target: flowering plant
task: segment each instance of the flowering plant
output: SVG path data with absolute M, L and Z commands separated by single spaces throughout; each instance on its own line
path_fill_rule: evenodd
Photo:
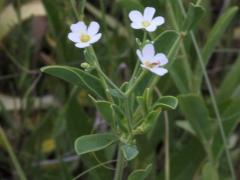
M 185 47 L 180 46 L 184 39 L 189 33 L 195 47 L 200 60 L 200 66 L 203 70 L 211 93 L 211 87 L 205 71 L 204 66 L 196 40 L 192 31 L 201 17 L 203 12 L 201 7 L 192 5 L 189 11 L 189 15 L 181 25 L 176 24 L 177 31 L 170 30 L 162 31 L 160 27 L 165 23 L 165 19 L 161 16 L 155 16 L 156 9 L 152 7 L 148 7 L 144 8 L 143 13 L 138 10 L 131 10 L 128 15 L 130 22 L 129 26 L 136 30 L 140 30 L 137 38 L 135 48 L 130 47 L 135 53 L 135 66 L 130 78 L 121 84 L 116 83 L 106 75 L 102 67 L 102 62 L 101 57 L 96 54 L 94 48 L 102 37 L 102 35 L 99 23 L 94 21 L 87 24 L 82 20 L 70 26 L 71 31 L 68 35 L 68 39 L 74 43 L 77 48 L 83 49 L 85 62 L 81 64 L 81 68 L 65 66 L 48 66 L 41 69 L 44 72 L 86 89 L 89 93 L 89 97 L 102 117 L 106 122 L 109 128 L 108 132 L 85 135 L 80 137 L 75 140 L 75 150 L 78 155 L 82 155 L 99 151 L 114 146 L 114 154 L 117 149 L 117 160 L 111 160 L 110 163 L 116 162 L 116 169 L 114 175 L 114 180 L 122 180 L 124 176 L 124 170 L 128 162 L 132 161 L 138 157 L 144 149 L 141 146 L 141 141 L 147 144 L 151 144 L 149 136 L 153 139 L 154 133 L 154 128 L 158 122 L 161 115 L 164 120 L 164 126 L 165 174 L 166 180 L 170 180 L 169 129 L 168 112 L 176 109 L 178 105 L 178 99 L 180 99 L 180 105 L 182 110 L 190 120 L 189 124 L 181 124 L 179 125 L 199 138 L 209 159 L 205 166 L 211 168 L 214 172 L 212 176 L 216 177 L 216 164 L 212 156 L 212 150 L 210 146 L 213 138 L 212 129 L 211 125 L 205 127 L 204 124 L 210 124 L 209 117 L 200 97 L 196 95 L 188 95 L 178 98 L 171 96 L 164 96 L 156 86 L 160 80 L 164 80 L 164 76 L 171 76 L 176 84 L 177 88 L 184 93 L 188 91 L 180 77 L 181 72 L 171 71 L 178 66 L 184 66 L 187 75 L 191 74 L 191 69 L 189 64 L 184 62 L 176 62 L 176 56 L 180 50 L 187 58 Z M 140 169 L 134 170 L 129 174 L 128 179 L 130 180 L 146 178 L 151 172 L 153 165 L 150 163 Z M 222 133 L 223 141 L 227 153 L 226 142 L 221 122 L 219 121 L 220 133 Z M 191 105 L 198 107 L 204 116 L 194 116 L 199 113 L 195 109 L 191 110 Z M 220 118 L 219 113 L 215 104 L 214 109 L 219 120 Z M 190 87 L 192 82 L 186 82 Z M 213 104 L 217 102 L 212 98 Z M 182 15 L 186 15 L 185 10 Z M 103 40 L 105 35 L 103 32 Z M 202 121 L 197 121 L 201 118 Z
M 98 76 L 90 75 L 90 72 L 83 71 L 79 69 L 69 67 L 53 66 L 42 68 L 42 71 L 74 83 L 82 81 L 89 90 L 93 92 L 90 97 L 100 112 L 111 128 L 109 133 L 86 135 L 78 138 L 75 142 L 75 150 L 79 155 L 100 150 L 112 144 L 118 144 L 118 162 L 115 176 L 115 180 L 122 180 L 124 161 L 132 161 L 139 153 L 136 140 L 136 136 L 144 133 L 148 133 L 162 111 L 176 108 L 178 103 L 177 99 L 173 96 L 159 97 L 156 101 L 151 103 L 151 97 L 152 91 L 155 85 L 151 83 L 142 90 L 138 92 L 138 86 L 149 74 L 145 69 L 153 73 L 151 76 L 164 76 L 169 71 L 162 66 L 168 64 L 168 59 L 166 55 L 162 53 L 156 54 L 154 44 L 149 42 L 146 35 L 140 45 L 140 49 L 136 50 L 136 55 L 139 59 L 143 70 L 139 69 L 139 61 L 137 60 L 135 71 L 128 83 L 125 83 L 124 88 L 117 87 L 105 74 L 101 67 L 101 61 L 99 61 L 92 46 L 99 41 L 102 35 L 99 31 L 100 25 L 96 22 L 91 22 L 88 27 L 82 20 L 70 26 L 71 31 L 68 35 L 69 40 L 74 41 L 76 48 L 84 48 L 86 62 L 82 66 L 86 70 L 90 68 L 96 70 Z M 160 16 L 153 18 L 156 10 L 151 7 L 146 7 L 143 15 L 138 11 L 134 10 L 129 13 L 129 17 L 132 22 L 130 26 L 134 29 L 142 29 L 146 32 L 154 32 L 158 27 L 164 23 L 164 18 Z M 138 100 L 138 105 L 130 109 L 130 104 L 134 103 Z M 145 110 L 142 115 L 138 114 L 139 108 Z M 59 73 L 60 70 L 66 74 Z M 79 75 L 79 80 L 75 80 Z M 150 169 L 150 165 L 145 169 Z M 85 76 L 89 77 L 87 80 Z M 130 98 L 134 96 L 136 98 Z

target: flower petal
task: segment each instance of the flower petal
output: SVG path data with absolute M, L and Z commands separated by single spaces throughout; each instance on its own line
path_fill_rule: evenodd
M 139 59 L 143 64 L 144 60 L 144 59 L 142 55 L 142 52 L 138 49 L 136 52 L 137 55 Z
M 156 11 L 156 9 L 152 7 L 146 7 L 144 11 L 144 20 L 146 20 L 151 21 Z
M 75 33 L 72 32 L 68 34 L 68 39 L 70 39 L 72 41 L 76 43 L 80 42 L 80 36 L 76 33 Z
M 156 25 L 157 26 L 159 26 L 165 23 L 165 19 L 161 16 L 157 16 L 159 17 L 155 17 L 152 21 L 152 23 Z
M 129 13 L 129 17 L 132 22 L 142 22 L 143 18 L 143 16 L 140 11 L 134 10 Z
M 79 42 L 80 43 L 76 43 L 75 46 L 79 48 L 85 48 L 91 45 L 89 43 L 85 43 Z
M 156 62 L 160 62 L 160 66 L 166 65 L 168 62 L 168 58 L 164 55 L 166 54 L 161 53 L 157 53 L 159 54 L 156 54 L 153 60 Z
M 87 30 L 88 34 L 93 36 L 93 35 L 97 34 L 100 28 L 100 26 L 97 22 L 93 21 L 94 22 L 91 22 Z
M 77 22 L 79 23 L 73 24 L 71 25 L 70 28 L 73 32 L 86 32 L 87 28 L 86 24 L 82 21 Z
M 142 29 L 143 27 L 141 23 L 139 22 L 133 22 L 132 24 L 131 22 L 131 27 L 134 29 Z
M 155 50 L 153 44 L 148 44 L 146 45 L 145 45 L 142 51 L 143 58 L 144 60 L 148 60 L 149 61 L 153 59 L 155 54 Z
M 102 34 L 100 33 L 97 34 L 91 37 L 91 41 L 90 39 L 89 43 L 92 44 L 98 41 L 102 36 Z
M 168 70 L 164 68 L 156 67 L 157 68 L 150 69 L 150 71 L 160 76 L 162 76 L 166 74 L 167 72 L 168 74 Z
M 156 25 L 152 23 L 152 24 L 145 29 L 149 32 L 154 32 L 157 28 L 157 26 Z

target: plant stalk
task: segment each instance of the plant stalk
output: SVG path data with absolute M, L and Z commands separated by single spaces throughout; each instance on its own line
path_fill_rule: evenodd
M 169 121 L 168 114 L 165 110 L 164 112 L 164 116 L 165 130 L 165 141 L 164 145 L 165 151 L 165 180 L 170 180 L 170 150 L 169 139 L 170 141 L 169 134 Z
M 114 180 L 122 180 L 123 177 L 124 167 L 125 166 L 124 159 L 120 146 L 120 143 L 118 149 L 118 153 L 117 164 L 116 169 L 114 177 Z
M 8 140 L 4 131 L 0 125 L 0 139 L 3 143 L 4 146 L 8 152 L 13 164 L 14 164 L 15 167 L 20 180 L 27 180 L 26 176 L 14 152 L 12 146 L 11 146 L 9 141 Z
M 77 20 L 79 20 L 79 16 L 78 11 L 76 7 L 76 1 L 74 0 L 70 0 L 71 5 L 75 16 L 76 16 Z

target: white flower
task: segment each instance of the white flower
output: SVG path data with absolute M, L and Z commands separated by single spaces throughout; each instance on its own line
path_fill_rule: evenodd
M 136 52 L 142 64 L 140 65 L 144 68 L 145 68 L 158 75 L 161 76 L 165 75 L 168 71 L 168 70 L 162 67 L 160 67 L 168 63 L 168 59 L 167 58 L 164 54 L 160 53 L 155 54 L 155 50 L 153 44 L 148 44 L 143 47 L 142 51 L 138 49 L 137 52 Z
M 77 22 L 79 23 L 73 24 L 72 24 L 70 28 L 72 32 L 71 31 L 68 35 L 68 38 L 75 43 L 75 46 L 79 48 L 83 48 L 87 47 L 96 42 L 101 38 L 102 34 L 100 33 L 98 33 L 100 28 L 99 24 L 96 22 L 91 22 L 89 26 L 87 27 L 85 23 L 82 21 Z
M 131 21 L 132 21 L 131 26 L 133 29 L 145 29 L 150 32 L 152 32 L 156 30 L 158 26 L 162 25 L 165 21 L 163 17 L 160 16 L 153 18 L 156 11 L 155 8 L 151 7 L 145 7 L 143 15 L 140 11 L 134 10 L 129 13 L 129 17 Z

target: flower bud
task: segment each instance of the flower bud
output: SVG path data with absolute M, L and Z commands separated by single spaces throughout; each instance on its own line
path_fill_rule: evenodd
M 89 69 L 91 66 L 87 63 L 85 62 L 81 64 L 81 67 L 85 69 Z

